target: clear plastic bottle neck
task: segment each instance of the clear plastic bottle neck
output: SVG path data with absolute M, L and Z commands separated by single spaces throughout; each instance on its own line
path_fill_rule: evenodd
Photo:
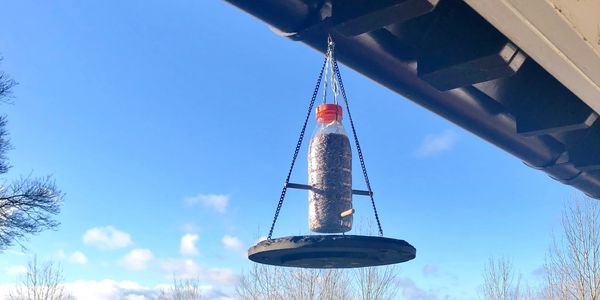
M 315 134 L 318 133 L 323 133 L 325 134 L 330 133 L 334 133 L 347 135 L 347 134 L 341 120 L 335 120 L 337 121 L 327 122 L 323 122 L 317 121 L 317 126 L 315 130 Z

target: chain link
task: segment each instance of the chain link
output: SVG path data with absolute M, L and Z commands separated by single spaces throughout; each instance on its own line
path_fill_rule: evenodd
M 314 106 L 315 101 L 318 95 L 318 91 L 322 80 L 323 75 L 328 59 L 326 57 L 321 68 L 317 81 L 308 109 L 296 146 L 288 173 L 284 183 L 283 187 L 277 207 L 275 213 L 273 221 L 271 226 L 269 232 L 267 239 L 271 240 L 273 231 L 281 209 L 287 190 L 287 186 L 289 182 L 296 160 L 300 150 L 305 133 L 307 125 L 309 119 Z
M 369 194 L 372 206 L 376 220 L 379 232 L 379 236 L 383 236 L 383 232 L 378 213 L 376 207 L 371 186 L 368 176 L 367 171 L 362 152 L 358 138 L 353 121 L 350 111 L 349 105 L 343 84 L 337 61 L 333 60 L 334 69 L 340 89 L 342 97 L 344 101 L 346 108 L 354 139 L 361 166 L 365 181 Z

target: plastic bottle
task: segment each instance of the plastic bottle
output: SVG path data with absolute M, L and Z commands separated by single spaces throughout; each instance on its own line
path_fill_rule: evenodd
M 310 142 L 308 157 L 308 182 L 312 189 L 308 192 L 309 206 L 309 227 L 311 231 L 323 233 L 338 233 L 350 231 L 352 227 L 352 214 L 342 217 L 342 213 L 352 210 L 352 157 L 349 139 L 342 124 L 342 107 L 336 104 L 321 104 L 317 109 L 317 126 Z

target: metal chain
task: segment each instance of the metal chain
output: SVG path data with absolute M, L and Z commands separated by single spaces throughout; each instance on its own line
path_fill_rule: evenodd
M 308 109 L 296 146 L 293 156 L 291 164 L 286 178 L 275 213 L 274 218 L 267 237 L 268 240 L 271 240 L 272 234 L 286 194 L 287 190 L 287 186 L 289 182 L 296 160 L 300 150 L 305 133 L 308 121 L 312 111 L 316 99 L 318 95 L 318 91 L 322 80 L 324 70 L 326 66 L 327 62 L 327 57 L 326 57 L 319 74 L 315 88 L 313 92 L 311 100 Z
M 323 83 L 323 104 L 327 104 L 327 96 L 329 81 L 330 76 L 333 76 L 329 74 L 332 68 L 330 65 L 330 53 L 331 49 L 328 43 L 328 49 L 325 56 L 324 71 L 324 75 L 325 79 Z
M 371 186 L 359 141 L 351 114 L 343 83 L 337 62 L 333 55 L 333 40 L 329 36 L 328 43 L 328 50 L 319 74 L 317 81 L 299 137 L 293 156 L 292 160 L 280 197 L 275 213 L 274 218 L 267 237 L 268 241 L 272 239 L 272 234 L 282 206 L 287 191 L 287 187 L 298 155 L 300 150 L 305 133 L 307 125 L 309 119 L 316 100 L 324 72 L 329 76 L 329 68 L 333 67 L 333 74 L 331 74 L 332 87 L 334 92 L 334 101 L 337 105 L 337 94 L 341 92 L 346 108 L 359 158 L 361 167 L 365 180 L 378 228 L 379 236 L 383 236 L 383 231 L 375 203 Z M 325 89 L 328 89 L 327 84 L 330 78 L 326 78 Z M 324 96 L 324 102 L 326 102 L 326 90 Z
M 361 166 L 365 181 L 369 194 L 372 206 L 376 220 L 379 232 L 379 236 L 383 236 L 383 232 L 382 228 L 376 207 L 374 199 L 363 156 L 362 152 L 358 138 L 353 121 L 350 111 L 349 105 L 343 84 L 337 61 L 334 58 L 333 63 L 335 73 L 346 108 L 353 135 L 359 158 Z

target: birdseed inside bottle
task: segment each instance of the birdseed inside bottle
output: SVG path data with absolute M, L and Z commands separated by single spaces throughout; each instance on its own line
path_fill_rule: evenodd
M 322 233 L 338 233 L 350 231 L 352 227 L 352 215 L 341 217 L 342 212 L 352 209 L 352 168 L 350 143 L 347 135 L 338 133 L 316 133 L 313 137 L 310 144 L 308 161 L 309 165 L 309 185 L 313 186 L 309 193 L 309 227 L 311 231 Z

